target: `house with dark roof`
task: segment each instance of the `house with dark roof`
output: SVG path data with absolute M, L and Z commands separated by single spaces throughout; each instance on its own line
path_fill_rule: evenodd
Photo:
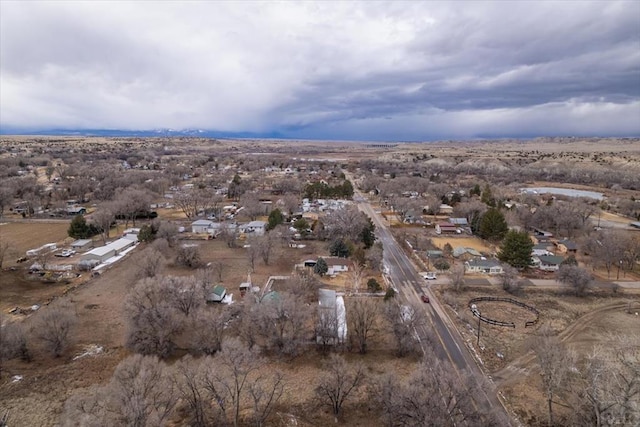
M 537 265 L 537 268 L 543 271 L 558 271 L 562 262 L 564 261 L 564 257 L 559 256 L 548 255 L 546 256 L 533 257 L 534 265 Z
M 568 254 L 566 253 L 571 253 L 575 254 L 577 251 L 577 244 L 571 240 L 565 239 L 557 242 L 556 241 L 556 246 L 558 250 L 559 253 Z

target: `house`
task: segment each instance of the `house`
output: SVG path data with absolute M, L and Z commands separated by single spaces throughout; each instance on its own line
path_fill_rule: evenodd
M 426 253 L 427 258 L 432 259 L 436 259 L 441 258 L 444 256 L 443 251 L 439 250 L 427 250 Z
M 243 233 L 252 233 L 256 235 L 261 236 L 265 234 L 266 230 L 267 223 L 264 221 L 252 221 L 242 226 Z
M 449 233 L 460 233 L 460 232 L 455 224 L 452 224 L 448 222 L 443 222 L 435 225 L 435 230 L 436 234 Z
M 575 254 L 577 251 L 577 247 L 576 243 L 570 240 L 566 239 L 556 242 L 557 249 L 558 247 L 558 252 L 565 254 L 567 253 L 571 253 Z
M 456 258 L 458 258 L 462 256 L 476 257 L 480 257 L 483 255 L 475 249 L 474 248 L 460 247 L 454 247 L 452 255 Z
M 81 239 L 74 241 L 71 245 L 72 249 L 73 249 L 79 252 L 79 251 L 83 251 L 91 249 L 93 246 L 93 241 L 90 239 Z
M 542 242 L 544 243 L 539 243 L 534 245 L 532 249 L 532 256 L 537 256 L 554 255 L 553 253 L 549 251 L 550 246 L 551 247 L 549 243 L 546 243 Z
M 503 273 L 503 268 L 501 264 L 496 260 L 478 259 L 474 259 L 469 261 L 465 262 L 465 273 L 471 273 L 494 274 L 499 274 Z
M 346 272 L 349 270 L 349 266 L 350 262 L 346 258 L 334 257 L 328 257 L 323 259 L 327 262 L 328 269 L 327 274 L 331 276 L 342 272 Z
M 449 205 L 445 204 L 441 204 L 438 210 L 439 214 L 445 215 L 449 215 L 453 213 L 453 207 Z
M 220 285 L 216 285 L 206 298 L 206 302 L 208 303 L 212 303 L 221 302 L 223 301 L 226 295 L 226 289 L 224 286 Z
M 546 255 L 548 256 L 540 256 L 536 257 L 539 262 L 534 261 L 538 268 L 543 271 L 558 271 L 562 262 L 564 261 L 564 258 L 560 256 Z
M 192 230 L 192 233 L 197 234 L 207 233 L 209 228 L 213 226 L 214 222 L 213 222 L 209 220 L 197 220 L 193 222 L 192 222 L 191 226 Z
M 467 218 L 456 218 L 452 217 L 448 219 L 451 224 L 454 224 L 460 227 L 468 227 L 469 225 Z

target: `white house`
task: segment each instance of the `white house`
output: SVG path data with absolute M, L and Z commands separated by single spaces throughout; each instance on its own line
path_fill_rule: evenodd
M 538 263 L 534 258 L 534 264 L 536 264 L 540 270 L 545 271 L 558 271 L 562 262 L 564 261 L 564 258 L 560 256 L 536 256 Z
M 93 249 L 84 254 L 81 258 L 81 261 L 90 261 L 94 260 L 100 263 L 104 262 L 108 259 L 116 255 L 115 248 L 107 246 L 102 246 Z
M 503 268 L 501 264 L 495 260 L 477 259 L 472 259 L 472 260 L 465 262 L 465 273 L 471 273 L 494 274 L 499 274 L 503 273 Z
M 265 234 L 266 230 L 267 223 L 264 221 L 252 221 L 242 226 L 244 233 L 253 233 L 254 235 L 258 235 L 260 236 Z
M 328 257 L 323 259 L 327 262 L 328 269 L 327 274 L 330 275 L 334 275 L 343 272 L 348 272 L 349 268 L 349 262 L 346 258 L 334 257 Z
M 192 233 L 196 234 L 207 233 L 207 229 L 211 227 L 214 223 L 208 220 L 204 220 L 200 219 L 202 220 L 197 220 L 192 223 L 191 225 L 192 229 Z

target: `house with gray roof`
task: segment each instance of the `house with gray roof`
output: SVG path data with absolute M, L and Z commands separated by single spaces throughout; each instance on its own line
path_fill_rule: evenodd
M 465 274 L 467 273 L 471 274 L 475 273 L 486 274 L 500 274 L 504 272 L 503 266 L 500 262 L 496 260 L 478 259 L 472 259 L 472 260 L 465 262 Z

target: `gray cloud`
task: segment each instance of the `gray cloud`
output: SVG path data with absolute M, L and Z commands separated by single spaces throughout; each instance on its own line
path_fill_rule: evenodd
M 234 132 L 278 133 L 295 137 L 353 139 L 418 139 L 571 134 L 640 135 L 640 2 L 367 2 L 361 3 L 185 2 L 0 2 L 0 126 L 4 129 L 89 128 L 147 129 L 158 128 L 198 128 Z

